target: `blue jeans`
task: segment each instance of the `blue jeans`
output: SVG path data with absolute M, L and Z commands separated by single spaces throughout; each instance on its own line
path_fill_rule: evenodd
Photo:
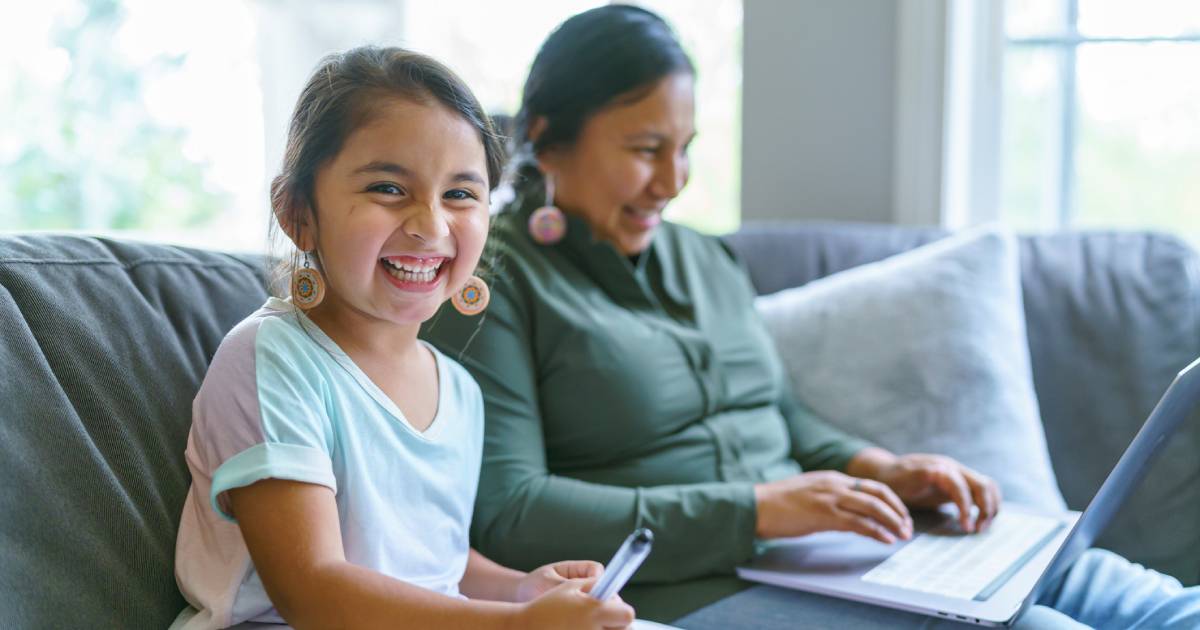
M 1146 569 L 1108 551 L 1093 548 L 1081 555 L 1064 576 L 1015 622 L 1014 627 L 1022 630 L 1135 629 L 1200 628 L 1200 587 L 1183 588 L 1174 578 Z M 688 615 L 672 624 L 690 630 L 741 628 L 747 630 L 780 630 L 798 627 L 867 630 L 899 629 L 944 630 L 974 627 L 946 620 L 784 589 L 762 586 L 747 590 Z
M 1183 588 L 1176 579 L 1136 565 L 1113 553 L 1098 549 L 1091 549 L 1082 555 L 1058 584 L 1042 596 L 1037 604 L 1013 626 L 1019 628 L 1090 628 L 1120 630 L 1138 628 L 1156 629 L 1200 627 L 1200 587 Z

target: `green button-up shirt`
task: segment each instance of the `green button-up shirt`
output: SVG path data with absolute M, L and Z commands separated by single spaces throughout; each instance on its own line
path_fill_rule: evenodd
M 495 218 L 482 273 L 492 290 L 486 314 L 467 318 L 446 307 L 423 328 L 423 336 L 467 367 L 481 385 L 486 405 L 483 466 L 472 528 L 473 544 L 486 555 L 511 567 L 527 569 L 562 559 L 607 560 L 634 527 L 649 527 L 655 534 L 654 550 L 634 579 L 635 584 L 678 582 L 716 575 L 727 577 L 669 589 L 674 608 L 625 592 L 643 616 L 670 617 L 737 589 L 732 570 L 752 556 L 756 518 L 753 484 L 797 474 L 803 469 L 842 469 L 865 444 L 820 422 L 791 398 L 780 359 L 753 307 L 754 294 L 747 275 L 719 240 L 667 222 L 659 227 L 650 248 L 633 261 L 594 236 L 583 220 L 569 216 L 567 237 L 550 247 L 534 243 L 527 230 L 528 211 L 503 213 Z

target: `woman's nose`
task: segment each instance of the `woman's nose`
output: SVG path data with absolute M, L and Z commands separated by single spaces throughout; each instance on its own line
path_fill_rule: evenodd
M 674 199 L 686 184 L 688 173 L 688 164 L 686 156 L 675 156 L 666 158 L 660 161 L 656 169 L 652 192 L 658 197 L 666 199 Z

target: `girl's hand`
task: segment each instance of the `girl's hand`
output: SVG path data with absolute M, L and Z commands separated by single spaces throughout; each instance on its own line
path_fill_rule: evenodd
M 524 604 L 517 621 L 517 627 L 544 630 L 616 630 L 630 627 L 635 618 L 633 609 L 616 596 L 602 602 L 591 597 L 588 592 L 597 580 L 571 579 L 564 581 L 530 602 Z
M 895 457 L 892 462 L 879 468 L 874 476 L 880 481 L 886 484 L 906 503 L 915 507 L 932 508 L 951 502 L 958 506 L 960 527 L 966 532 L 979 532 L 985 530 L 998 512 L 1001 502 L 1001 492 L 995 481 L 949 457 L 929 454 L 909 454 Z M 972 506 L 978 507 L 978 515 L 973 519 Z
M 593 561 L 561 561 L 540 567 L 528 573 L 517 583 L 515 602 L 525 602 L 530 601 L 570 579 L 581 579 L 598 578 L 603 572 L 603 565 Z
M 912 537 L 912 522 L 907 510 L 899 498 L 884 484 L 873 480 L 856 478 L 834 471 L 817 471 L 804 473 L 772 482 L 759 484 L 754 487 L 757 510 L 756 536 L 765 539 L 805 535 L 823 531 L 850 531 L 889 544 Z

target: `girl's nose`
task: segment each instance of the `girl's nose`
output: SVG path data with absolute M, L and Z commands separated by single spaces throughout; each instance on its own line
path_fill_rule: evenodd
M 413 211 L 405 218 L 402 227 L 406 234 L 415 239 L 425 242 L 434 242 L 449 235 L 449 227 L 442 210 L 425 204 L 414 204 Z

